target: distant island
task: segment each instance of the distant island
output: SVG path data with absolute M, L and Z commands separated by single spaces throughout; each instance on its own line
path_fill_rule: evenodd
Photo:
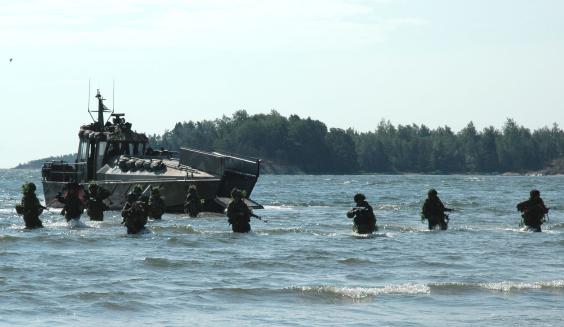
M 64 155 L 47 157 L 47 158 L 33 160 L 26 163 L 21 163 L 19 164 L 15 167 L 12 169 L 41 169 L 44 163 L 48 161 L 59 161 L 74 162 L 76 158 L 77 154 L 73 154 L 68 154 Z
M 184 146 L 205 150 L 226 151 L 261 158 L 263 162 L 263 172 L 279 174 L 303 174 L 412 173 L 436 174 L 475 173 L 495 174 L 514 173 L 564 174 L 564 132 L 557 124 L 532 131 L 509 118 L 500 129 L 490 126 L 478 131 L 472 122 L 456 133 L 448 126 L 431 129 L 423 125 L 393 125 L 388 121 L 382 120 L 369 132 L 358 132 L 353 129 L 328 128 L 322 121 L 292 115 L 286 117 L 273 110 L 268 114 L 249 115 L 245 110 L 239 110 L 232 115 L 213 120 L 178 122 L 174 127 L 160 135 L 149 135 L 150 146 L 157 149 L 161 147 L 175 151 Z M 75 161 L 76 153 L 62 156 L 45 158 L 18 165 L 14 168 L 40 168 L 44 161 L 53 160 Z
M 238 110 L 230 117 L 226 116 L 215 120 L 179 122 L 173 128 L 160 135 L 149 136 L 152 147 L 162 147 L 176 150 L 183 145 L 206 150 L 221 150 L 249 155 L 263 159 L 267 167 L 273 163 L 279 168 L 290 167 L 292 171 L 315 174 L 392 173 L 414 173 L 437 174 L 470 173 L 501 174 L 508 172 L 522 174 L 539 172 L 549 174 L 564 173 L 564 167 L 558 165 L 557 159 L 564 158 L 564 132 L 557 124 L 532 131 L 509 118 L 500 129 L 490 126 L 478 131 L 472 122 L 456 133 L 448 126 L 431 129 L 424 125 L 393 125 L 384 119 L 376 124 L 371 132 L 359 132 L 353 129 L 328 128 L 322 121 L 292 115 L 286 117 L 273 110 L 268 114 L 249 115 L 245 110 Z

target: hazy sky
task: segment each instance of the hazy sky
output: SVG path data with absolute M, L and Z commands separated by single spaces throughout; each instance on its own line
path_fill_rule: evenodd
M 372 130 L 383 117 L 395 124 L 425 124 L 432 127 L 446 124 L 458 130 L 472 120 L 479 129 L 489 125 L 500 127 L 508 116 L 529 128 L 564 122 L 564 0 L 286 0 L 96 0 L 12 1 L 0 0 L 0 68 L 1 124 L 0 167 L 11 167 L 18 163 L 51 155 L 76 152 L 78 126 L 88 122 L 88 80 L 92 81 L 92 98 L 97 87 L 112 104 L 112 81 L 116 80 L 115 111 L 124 113 L 138 131 L 161 133 L 178 121 L 214 119 L 244 108 L 250 113 L 268 112 L 274 108 L 284 115 L 296 114 L 321 120 L 331 127 L 353 127 L 360 131 Z

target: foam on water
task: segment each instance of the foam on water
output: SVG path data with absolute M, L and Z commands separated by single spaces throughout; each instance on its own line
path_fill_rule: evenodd
M 430 290 L 442 290 L 440 291 L 448 290 L 471 291 L 482 290 L 506 292 L 507 293 L 517 291 L 525 291 L 539 289 L 551 289 L 564 291 L 564 280 L 552 280 L 550 281 L 524 282 L 510 281 L 493 282 L 483 283 L 446 282 L 442 283 L 435 283 L 429 284 Z
M 342 287 L 326 285 L 312 286 L 293 286 L 288 289 L 299 291 L 308 294 L 332 297 L 344 297 L 354 299 L 359 299 L 383 295 L 401 294 L 402 295 L 427 294 L 431 291 L 427 285 L 407 283 L 409 284 L 390 285 L 386 285 L 382 287 L 372 287 L 368 288 L 364 287 Z

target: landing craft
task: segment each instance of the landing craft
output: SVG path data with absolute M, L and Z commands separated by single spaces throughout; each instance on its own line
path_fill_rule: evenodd
M 204 202 L 202 211 L 223 212 L 230 200 L 230 192 L 235 187 L 245 191 L 247 196 L 244 200 L 250 208 L 261 209 L 261 205 L 249 199 L 253 189 L 258 179 L 260 170 L 260 159 L 253 158 L 222 152 L 210 152 L 189 148 L 181 148 L 179 153 L 162 149 L 154 150 L 149 147 L 146 134 L 133 131 L 131 123 L 125 121 L 124 114 L 115 113 L 104 105 L 104 99 L 98 90 L 96 97 L 98 101 L 97 120 L 80 128 L 78 154 L 74 163 L 59 161 L 46 162 L 42 168 L 42 180 L 45 199 L 48 206 L 62 207 L 61 203 L 56 200 L 56 196 L 68 181 L 76 181 L 85 186 L 92 181 L 110 191 L 109 205 L 112 210 L 121 210 L 125 202 L 126 194 L 139 184 L 142 188 L 159 187 L 168 212 L 175 213 L 183 212 L 183 207 L 190 185 L 196 185 L 199 196 Z M 108 121 L 104 120 L 104 113 L 109 113 Z

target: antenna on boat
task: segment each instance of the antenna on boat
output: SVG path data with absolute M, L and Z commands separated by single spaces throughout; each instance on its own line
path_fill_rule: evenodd
M 115 110 L 115 80 L 113 80 L 112 85 L 112 113 L 110 114 L 113 114 Z
M 112 107 L 111 112 L 106 121 L 106 123 L 108 122 L 114 113 L 115 111 L 115 80 L 113 80 L 112 85 Z
M 91 80 L 89 77 L 88 100 L 88 112 L 91 117 L 94 123 L 95 122 L 96 122 L 95 118 L 94 118 L 90 109 L 90 99 L 91 93 L 90 95 L 91 89 Z
M 96 112 L 98 113 L 98 117 L 97 122 L 95 119 L 95 122 L 99 124 L 100 129 L 103 129 L 105 124 L 104 119 L 104 112 L 110 112 L 110 108 L 109 110 L 103 103 L 104 99 L 100 93 L 100 89 L 97 89 L 97 95 L 94 97 L 98 98 L 98 109 L 97 111 L 93 111 L 91 112 Z

